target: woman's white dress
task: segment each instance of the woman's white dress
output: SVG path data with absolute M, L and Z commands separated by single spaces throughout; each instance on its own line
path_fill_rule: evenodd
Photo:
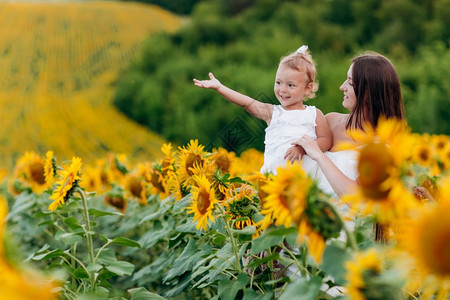
M 355 181 L 358 176 L 357 164 L 358 164 L 358 155 L 357 151 L 353 150 L 345 150 L 341 151 L 332 152 L 328 151 L 324 153 L 344 175 Z M 312 178 L 317 180 L 319 188 L 326 193 L 330 194 L 335 198 L 339 198 L 336 194 L 320 168 L 316 166 L 316 170 L 311 174 L 310 172 Z M 313 160 L 306 156 L 305 156 L 305 160 Z
M 328 150 L 325 154 L 336 166 L 342 173 L 354 181 L 358 176 L 358 172 L 357 168 L 358 162 L 358 153 L 353 150 L 346 150 L 342 151 L 330 152 Z M 339 198 L 333 189 L 320 168 L 315 163 L 315 169 L 310 167 L 309 173 L 313 179 L 317 179 L 319 188 L 324 192 L 331 195 L 337 202 L 336 205 L 341 214 L 345 215 L 348 210 L 348 205 L 339 202 Z M 301 277 L 298 267 L 294 265 L 290 265 L 286 270 L 286 275 L 290 277 Z M 342 293 L 336 288 L 329 289 L 327 284 L 323 284 L 321 289 L 333 297 L 342 296 Z M 304 156 L 303 161 L 305 165 L 305 161 L 309 165 L 315 162 L 308 156 Z M 346 221 L 346 226 L 351 228 L 354 226 L 352 221 Z M 345 240 L 346 238 L 345 234 L 343 231 L 338 239 L 339 240 Z M 292 252 L 298 255 L 298 248 L 293 246 Z M 288 255 L 282 250 L 279 255 L 288 257 Z

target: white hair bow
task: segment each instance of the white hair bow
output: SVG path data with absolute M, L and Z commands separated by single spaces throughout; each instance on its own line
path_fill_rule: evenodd
M 305 54 L 308 48 L 308 47 L 307 45 L 303 45 L 295 51 L 297 52 L 295 53 L 304 54 Z

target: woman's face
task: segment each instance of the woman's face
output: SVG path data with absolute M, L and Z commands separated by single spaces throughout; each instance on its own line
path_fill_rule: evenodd
M 342 105 L 347 109 L 352 112 L 356 104 L 356 96 L 354 91 L 352 74 L 353 64 L 352 64 L 349 69 L 347 73 L 347 78 L 344 82 L 340 87 L 340 90 L 344 92 L 344 96 Z

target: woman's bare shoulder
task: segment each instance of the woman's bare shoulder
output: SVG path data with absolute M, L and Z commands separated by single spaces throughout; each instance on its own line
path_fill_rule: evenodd
M 325 115 L 325 117 L 328 123 L 330 124 L 338 122 L 346 121 L 347 120 L 349 115 L 347 114 L 335 112 L 330 112 Z

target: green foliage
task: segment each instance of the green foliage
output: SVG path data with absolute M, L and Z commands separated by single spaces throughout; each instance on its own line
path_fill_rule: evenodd
M 423 48 L 418 55 L 418 64 L 411 64 L 405 65 L 400 68 L 404 79 L 404 84 L 403 88 L 406 105 L 406 114 L 413 130 L 420 133 L 441 134 L 450 134 L 450 110 L 448 109 L 450 102 L 450 83 L 448 79 L 450 75 L 450 50 L 442 43 L 435 43 L 431 45 Z
M 134 264 L 120 259 L 116 254 L 127 247 L 141 248 L 140 244 L 133 240 L 117 236 L 113 238 L 107 238 L 113 234 L 102 230 L 98 223 L 106 216 L 121 216 L 121 213 L 96 209 L 87 209 L 87 202 L 92 201 L 92 197 L 86 197 L 85 192 L 78 188 L 77 193 L 80 197 L 72 196 L 68 203 L 61 208 L 54 212 L 42 211 L 42 206 L 47 207 L 49 203 L 48 193 L 40 196 L 26 192 L 17 196 L 8 216 L 8 220 L 11 227 L 11 233 L 19 239 L 22 247 L 21 251 L 27 255 L 27 261 L 33 261 L 48 270 L 64 270 L 69 274 L 62 291 L 65 298 L 73 299 L 76 294 L 85 294 L 89 297 L 103 297 L 109 294 L 112 287 L 110 280 L 116 276 L 130 276 L 135 268 Z
M 148 3 L 160 6 L 172 12 L 177 14 L 186 15 L 190 13 L 195 5 L 202 0 L 169 0 L 171 1 L 163 0 L 119 0 L 122 1 L 128 1 L 139 2 Z
M 193 85 L 192 78 L 205 79 L 210 71 L 224 84 L 235 90 L 264 102 L 277 103 L 273 93 L 273 78 L 280 58 L 303 44 L 308 44 L 318 65 L 319 92 L 316 98 L 307 103 L 316 106 L 325 113 L 333 111 L 345 112 L 341 105 L 342 93 L 338 88 L 344 80 L 352 57 L 364 49 L 374 50 L 386 55 L 393 60 L 406 87 L 404 92 L 408 118 L 413 129 L 421 132 L 448 133 L 449 120 L 442 108 L 450 102 L 445 85 L 445 64 L 439 64 L 448 57 L 450 38 L 450 14 L 448 0 L 420 1 L 411 0 L 329 1 L 308 1 L 242 0 L 226 1 L 200 1 L 193 10 L 187 25 L 174 34 L 153 35 L 148 40 L 139 59 L 118 81 L 114 104 L 127 115 L 176 144 L 185 144 L 192 138 L 196 138 L 209 149 L 221 146 L 238 153 L 250 147 L 262 150 L 265 124 L 251 116 L 241 108 L 229 103 L 214 91 L 199 89 Z M 425 107 L 425 90 L 421 86 L 427 81 L 428 114 L 419 119 L 417 115 Z M 238 134 L 249 136 L 244 142 L 236 142 Z M 440 47 L 429 46 L 439 40 Z M 427 64 L 437 64 L 437 68 L 429 68 Z M 425 81 L 423 74 L 430 75 Z
M 21 246 L 20 252 L 30 261 L 46 270 L 65 270 L 66 276 L 61 293 L 66 299 L 93 299 L 104 298 L 127 299 L 193 299 L 272 299 L 275 294 L 282 299 L 289 299 L 293 295 L 300 293 L 304 295 L 304 299 L 321 299 L 320 295 L 325 292 L 319 290 L 326 272 L 334 277 L 339 284 L 343 284 L 344 262 L 351 257 L 343 242 L 333 241 L 326 247 L 323 263 L 319 266 L 308 260 L 306 246 L 301 245 L 298 253 L 292 253 L 286 245 L 295 245 L 298 233 L 296 228 L 273 227 L 268 229 L 260 236 L 252 240 L 256 227 L 250 226 L 240 230 L 231 228 L 223 210 L 215 217 L 215 221 L 206 232 L 197 231 L 192 218 L 185 210 L 192 200 L 191 194 L 176 202 L 173 196 L 161 200 L 156 194 L 149 197 L 147 206 L 140 205 L 136 202 L 129 202 L 126 212 L 122 214 L 104 205 L 103 196 L 87 195 L 79 187 L 70 199 L 53 213 L 43 209 L 51 202 L 49 193 L 38 195 L 26 191 L 13 199 L 10 212 L 8 216 L 9 232 Z M 285 276 L 275 277 L 274 273 L 285 273 L 285 267 L 291 264 L 302 266 L 303 262 L 311 265 L 312 271 L 301 269 L 309 276 L 296 279 Z M 280 255 L 280 249 L 287 251 L 291 255 Z M 360 230 L 356 225 L 355 234 Z

